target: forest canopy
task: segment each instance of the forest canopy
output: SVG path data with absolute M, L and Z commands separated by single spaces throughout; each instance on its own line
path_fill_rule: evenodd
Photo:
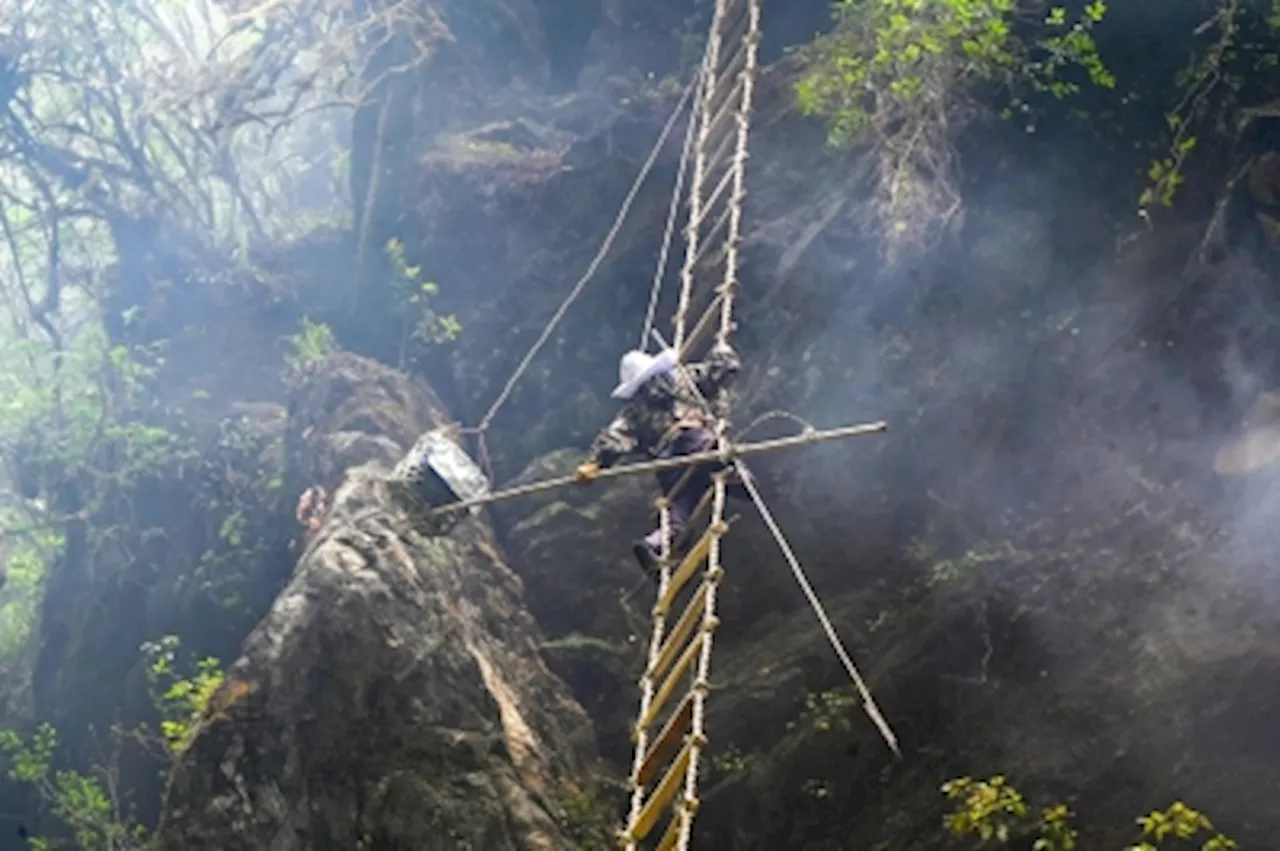
M 0 498 L 10 585 L 0 635 L 11 652 L 28 628 L 43 571 L 60 550 L 66 521 L 89 516 L 134 476 L 178 457 L 180 441 L 147 409 L 146 383 L 164 361 L 163 339 L 130 344 L 118 330 L 136 321 L 143 306 L 198 281 L 233 287 L 238 272 L 251 272 L 255 248 L 288 242 L 323 226 L 349 228 L 352 214 L 347 169 L 351 114 L 381 80 L 366 72 L 365 59 L 393 36 L 424 45 L 434 21 L 420 17 L 412 3 L 381 4 L 356 15 L 334 0 L 253 3 L 90 0 L 72 4 L 19 0 L 0 9 L 0 409 L 0 443 L 10 467 Z M 73 480 L 87 484 L 72 498 L 64 485 Z

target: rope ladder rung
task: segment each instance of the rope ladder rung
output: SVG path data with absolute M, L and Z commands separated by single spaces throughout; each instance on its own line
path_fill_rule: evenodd
M 706 113 L 702 116 L 703 125 L 708 143 L 712 140 L 727 115 L 741 110 L 743 106 L 741 96 L 745 83 L 744 71 L 749 59 L 749 47 L 744 46 L 734 55 L 726 74 L 718 79 L 717 86 L 705 100 Z M 704 150 L 710 149 L 709 145 Z
M 731 124 L 725 127 L 724 132 L 714 136 L 708 134 L 704 151 L 710 151 L 702 156 L 702 181 L 699 185 L 701 189 L 715 174 L 722 167 L 731 170 L 735 168 L 732 153 L 737 143 L 738 128 Z M 701 208 L 703 198 L 699 197 L 699 214 L 696 220 L 700 225 L 708 215 Z M 695 219 L 691 213 L 689 221 L 693 223 Z M 686 224 L 686 235 L 690 225 Z
M 641 720 L 638 726 L 641 730 L 645 730 L 653 724 L 672 695 L 677 685 L 689 671 L 698 653 L 711 634 L 709 630 L 704 630 L 689 644 L 663 680 L 646 715 Z
M 721 309 L 725 301 L 727 292 L 736 286 L 736 282 L 728 281 L 720 287 L 712 291 L 710 300 L 701 310 L 701 314 L 693 329 L 687 336 L 686 352 L 691 352 L 704 341 L 709 330 L 717 326 L 716 320 L 721 318 Z
M 675 814 L 663 835 L 662 839 L 658 845 L 655 851 L 673 851 L 678 845 L 680 837 L 687 829 L 687 825 L 698 805 L 696 800 L 691 799 L 685 801 L 679 812 Z
M 719 182 L 708 198 L 703 208 L 703 217 L 693 227 L 699 227 L 706 219 L 707 213 L 723 200 L 734 182 L 735 172 L 734 168 L 727 168 Z
M 736 242 L 736 236 L 731 234 L 726 239 L 724 243 L 716 244 L 712 243 L 713 238 L 719 236 L 720 232 L 730 223 L 733 213 L 733 206 L 728 206 L 706 235 L 703 246 L 695 256 L 694 261 L 695 266 L 704 262 L 707 257 L 711 257 L 722 252 L 726 253 L 737 246 L 730 244 Z
M 666 634 L 664 642 L 646 676 L 656 678 L 663 675 L 668 669 L 692 634 L 700 618 L 705 619 L 710 613 L 706 612 L 709 584 L 704 581 L 673 628 Z
M 667 763 L 678 748 L 692 722 L 695 701 L 701 697 L 698 691 L 690 691 L 682 701 L 648 750 L 633 780 L 637 786 L 646 786 L 657 774 L 659 768 Z
M 745 41 L 744 34 L 744 23 L 749 27 L 751 20 L 751 8 L 753 4 L 748 2 L 730 3 L 720 13 L 716 27 L 716 31 L 722 43 Z
M 712 543 L 728 531 L 728 524 L 720 519 L 710 525 L 699 540 L 684 557 L 677 568 L 673 572 L 669 585 L 654 608 L 655 612 L 663 615 L 667 614 L 679 593 L 706 559 L 710 550 Z
M 701 744 L 691 737 L 685 743 L 680 752 L 642 809 L 634 827 L 629 833 L 631 839 L 642 840 L 652 831 L 662 813 L 680 790 L 681 782 L 689 768 L 695 751 Z

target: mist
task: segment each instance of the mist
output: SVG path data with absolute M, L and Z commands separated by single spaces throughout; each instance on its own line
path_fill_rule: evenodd
M 779 409 L 818 429 L 884 419 L 887 433 L 753 460 L 765 493 L 906 748 L 905 764 L 893 765 L 854 703 L 835 732 L 796 731 L 806 696 L 848 687 L 770 538 L 747 504 L 730 540 L 715 670 L 727 672 L 710 725 L 715 757 L 727 742 L 750 753 L 755 769 L 711 771 L 699 848 L 818 847 L 939 847 L 945 779 L 1006 774 L 1036 805 L 1068 801 L 1090 843 L 1108 844 L 1139 815 L 1183 797 L 1248 848 L 1276 844 L 1280 820 L 1268 807 L 1280 739 L 1270 733 L 1277 570 L 1277 361 L 1267 345 L 1279 326 L 1275 182 L 1259 169 L 1276 151 L 1275 82 L 1247 62 L 1197 77 L 1187 101 L 1177 71 L 1212 53 L 1220 19 L 1235 14 L 1252 52 L 1275 54 L 1262 5 L 1118 3 L 1092 34 L 1117 81 L 1000 118 L 1008 93 L 998 81 L 975 83 L 944 134 L 947 168 L 917 168 L 899 230 L 882 220 L 886 144 L 830 145 L 828 122 L 797 109 L 805 46 L 834 25 L 826 2 L 767 5 L 751 146 L 735 344 L 745 363 L 732 422 L 740 430 Z M 677 228 L 666 270 L 656 268 L 685 128 L 677 123 L 598 272 L 514 385 L 506 385 L 591 260 L 701 55 L 712 4 L 696 0 L 644 4 L 519 0 L 338 5 L 321 0 L 179 4 L 138 0 L 70 8 L 27 2 L 0 9 L 0 286 L 1 553 L 9 566 L 0 598 L 0 729 L 57 728 L 56 768 L 93 774 L 111 729 L 163 720 L 148 642 L 179 635 L 182 656 L 234 664 L 309 555 L 304 496 L 336 489 L 344 474 L 305 454 L 326 421 L 343 434 L 396 432 L 396 393 L 353 413 L 360 372 L 327 359 L 336 351 L 401 372 L 470 433 L 466 446 L 502 484 L 560 470 L 613 417 L 618 358 L 638 342 L 655 272 L 662 273 L 656 328 L 670 338 L 684 244 Z M 618 613 L 617 589 L 638 579 L 628 547 L 651 519 L 647 479 L 493 511 L 493 539 L 547 645 L 584 633 L 625 661 L 638 628 Z M 623 663 L 558 659 L 553 666 L 596 727 L 605 774 L 626 775 L 635 673 Z M 112 758 L 110 823 L 159 824 L 172 755 L 154 735 L 142 751 Z M 1187 102 L 1198 140 L 1171 205 L 1138 203 L 1152 168 L 1180 138 L 1168 116 Z M 10 776 L 0 823 L 63 835 L 48 788 Z M 769 418 L 743 440 L 794 432 L 796 419 Z M 1035 31 L 1041 6 L 1019 3 L 1018 33 Z M 959 201 L 945 216 L 926 206 L 951 192 Z M 837 790 L 826 804 L 806 789 L 819 780 Z

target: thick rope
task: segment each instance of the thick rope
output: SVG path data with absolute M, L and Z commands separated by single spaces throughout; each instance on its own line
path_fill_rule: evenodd
M 738 284 L 739 248 L 743 204 L 745 197 L 745 169 L 748 156 L 748 137 L 757 61 L 756 42 L 759 33 L 760 2 L 749 2 L 748 11 L 750 18 L 745 38 L 748 42 L 748 51 L 742 74 L 742 91 L 738 117 L 738 135 L 732 166 L 734 183 L 730 203 L 730 218 L 726 249 L 725 273 L 722 285 L 721 317 L 718 341 L 726 344 L 734 328 L 733 316 L 734 296 Z
M 687 167 L 690 160 L 696 124 L 697 111 L 696 106 L 690 115 L 671 201 L 645 319 L 639 342 L 639 350 L 645 350 L 650 330 L 653 326 L 657 306 L 666 269 L 670 248 L 681 201 Z M 702 80 L 701 69 L 695 76 L 695 84 Z
M 517 383 L 564 316 L 603 262 L 619 232 L 639 191 L 662 150 L 683 109 L 697 86 L 696 76 L 686 88 L 684 94 L 669 118 L 652 150 L 637 176 L 600 248 L 586 271 L 557 310 L 533 346 L 520 363 L 489 410 L 482 419 L 477 429 L 481 432 L 485 431 L 502 405 L 506 402 Z
M 759 416 L 744 428 L 735 433 L 735 440 L 742 440 L 756 429 L 768 422 L 779 419 L 785 419 L 799 426 L 802 433 L 816 431 L 815 427 L 803 419 L 785 410 L 777 409 L 766 412 Z
M 901 758 L 901 752 L 896 737 L 879 710 L 869 690 L 838 635 L 818 596 L 810 584 L 800 563 L 755 486 L 753 478 L 740 461 L 735 461 L 740 479 L 783 554 L 825 633 L 827 638 L 859 692 L 866 712 L 896 756 Z

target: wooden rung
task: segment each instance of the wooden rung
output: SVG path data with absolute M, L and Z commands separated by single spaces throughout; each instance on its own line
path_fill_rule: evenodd
M 676 847 L 684 822 L 688 817 L 686 807 L 679 807 L 674 813 L 655 851 L 673 851 Z
M 686 335 L 685 348 L 686 352 L 702 342 L 703 336 L 712 328 L 718 327 L 720 316 L 719 310 L 724 297 L 723 292 L 717 291 L 710 302 L 701 314 L 699 319 L 690 332 Z
M 744 39 L 745 30 L 733 34 L 728 44 L 723 44 L 720 55 L 717 59 L 718 71 L 713 75 L 717 83 L 717 89 L 708 95 L 705 102 L 711 104 L 719 101 L 721 89 L 728 88 L 722 84 L 733 78 L 741 77 L 748 64 L 750 51 L 754 46 L 748 39 Z M 743 16 L 739 22 L 749 21 L 749 16 Z M 732 99 L 737 95 L 728 94 L 727 99 Z
M 708 556 L 712 542 L 725 534 L 729 527 L 723 520 L 712 524 L 684 558 L 672 575 L 664 596 L 658 601 L 655 612 L 663 616 L 669 611 L 677 596 Z
M 718 244 L 712 251 L 712 246 L 704 245 L 705 252 L 701 251 L 695 261 L 705 269 L 710 269 L 727 260 L 731 251 L 736 250 L 737 246 L 741 241 L 741 234 Z
M 732 168 L 727 168 L 716 187 L 707 198 L 701 209 L 698 224 L 702 222 L 721 199 L 731 185 L 736 171 Z
M 717 107 L 704 125 L 705 139 L 709 140 L 716 137 L 719 128 L 727 116 L 733 113 L 736 107 L 740 107 L 740 98 L 745 78 L 739 73 L 735 79 L 725 76 L 718 77 L 721 83 L 729 82 L 730 84 L 707 99 L 705 108 L 709 110 L 713 106 Z
M 743 42 L 746 31 L 750 26 L 754 16 L 751 13 L 751 4 L 748 2 L 734 8 L 725 9 L 716 27 L 721 43 L 721 56 L 726 44 L 739 44 Z M 745 22 L 747 27 L 742 26 Z
M 676 624 L 667 635 L 648 674 L 654 678 L 662 676 L 676 658 L 678 653 L 693 632 L 694 626 L 703 620 L 709 585 L 704 581 Z
M 719 135 L 708 135 L 703 141 L 701 151 L 704 176 L 712 174 L 723 164 L 732 169 L 732 156 L 736 150 L 740 129 L 737 124 L 726 124 L 723 130 L 718 130 Z M 699 205 L 699 216 L 696 221 L 701 222 L 705 217 Z M 690 230 L 688 222 L 683 229 L 686 233 Z M 713 151 L 709 154 L 704 153 L 709 150 Z
M 709 633 L 704 632 L 686 647 L 679 659 L 664 679 L 653 699 L 648 710 L 637 725 L 637 731 L 641 731 L 651 726 L 659 715 L 663 707 L 670 698 L 676 686 L 683 677 L 687 673 Z
M 686 323 L 686 328 L 693 327 L 693 332 L 687 332 L 681 347 L 681 362 L 694 361 L 693 350 L 703 342 L 702 338 L 708 329 L 718 327 L 718 313 L 708 316 L 711 304 L 720 294 L 721 285 L 704 286 L 699 280 L 691 289 L 686 316 L 699 315 L 699 320 L 694 323 Z M 705 300 L 709 301 L 704 309 L 696 306 Z M 699 274 L 700 278 L 709 276 Z M 674 322 L 678 317 L 672 317 Z
M 642 809 L 628 837 L 633 840 L 642 840 L 652 831 L 662 812 L 675 797 L 687 772 L 695 745 L 692 737 L 685 744 L 679 755 Z
M 734 211 L 731 203 L 726 208 L 710 229 L 701 238 L 701 246 L 694 260 L 694 266 L 705 263 L 708 258 L 724 251 L 724 247 L 718 240 L 720 233 L 728 224 Z
M 639 786 L 647 785 L 653 778 L 661 766 L 666 764 L 677 750 L 692 720 L 695 700 L 698 696 L 698 692 L 689 692 L 658 735 L 646 754 L 642 763 L 633 780 L 633 784 Z

